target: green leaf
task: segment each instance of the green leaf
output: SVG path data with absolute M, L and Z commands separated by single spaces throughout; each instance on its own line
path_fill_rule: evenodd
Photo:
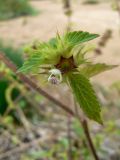
M 19 68 L 18 72 L 28 73 L 29 72 L 34 71 L 34 72 L 38 70 L 41 63 L 42 65 L 43 61 L 43 58 L 38 54 L 34 54 L 36 55 L 32 55 L 32 56 L 28 58 L 28 61 L 27 59 L 21 68 Z
M 105 71 L 110 70 L 118 66 L 116 65 L 109 65 L 102 63 L 98 63 L 96 64 L 88 64 L 82 67 L 80 67 L 77 69 L 81 72 L 80 73 L 88 77 L 91 77 L 96 75 Z
M 53 47 L 48 44 L 47 44 L 43 43 L 45 44 L 40 44 L 40 46 L 35 46 L 38 48 L 34 50 L 30 50 L 32 51 L 31 56 L 27 59 L 23 65 L 18 71 L 18 72 L 22 72 L 26 73 L 30 72 L 34 72 L 34 73 L 39 70 L 40 66 L 40 65 L 49 64 L 53 65 L 57 64 L 60 59 L 60 55 L 58 53 L 57 49 L 51 48 Z
M 101 124 L 102 124 L 102 121 L 100 113 L 101 112 L 101 108 L 99 103 L 92 86 L 87 78 L 81 74 L 69 74 L 68 77 L 69 82 L 74 94 L 76 99 L 86 115 L 91 119 L 96 121 Z
M 66 45 L 67 42 L 68 46 L 74 46 L 84 42 L 86 42 L 96 38 L 100 35 L 96 34 L 92 34 L 88 32 L 79 31 L 76 31 L 72 32 L 68 32 L 64 37 L 64 41 Z

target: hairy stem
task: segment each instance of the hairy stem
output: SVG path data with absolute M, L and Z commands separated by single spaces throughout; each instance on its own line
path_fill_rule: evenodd
M 74 98 L 75 113 L 77 119 L 79 119 L 83 129 L 84 133 L 86 137 L 86 140 L 88 144 L 88 146 L 93 154 L 95 160 L 99 160 L 99 157 L 98 156 L 95 148 L 91 137 L 90 134 L 90 132 L 88 126 L 87 120 L 85 116 L 81 117 L 83 118 L 80 117 L 78 107 L 76 102 Z

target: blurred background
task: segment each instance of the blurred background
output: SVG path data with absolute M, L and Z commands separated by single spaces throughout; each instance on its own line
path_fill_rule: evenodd
M 90 58 L 95 62 L 104 62 L 108 64 L 120 65 L 120 0 L 4 0 L 0 0 L 0 52 L 2 52 L 18 67 L 22 66 L 24 59 L 23 49 L 25 45 L 37 40 L 45 41 L 55 36 L 57 31 L 62 34 L 67 30 L 80 30 L 98 34 L 101 36 L 92 42 L 96 46 Z M 66 112 L 59 108 L 51 101 L 47 99 L 33 90 L 28 88 L 1 60 L 0 62 L 0 160 L 78 160 L 94 160 L 86 141 L 82 126 L 78 123 L 80 122 L 74 118 L 68 121 L 68 116 Z M 95 122 L 88 120 L 90 132 L 96 150 L 100 160 L 120 160 L 120 67 L 103 73 L 92 78 L 91 80 L 102 107 L 102 114 L 104 122 L 103 127 Z M 58 86 L 44 85 L 41 78 L 37 83 L 41 87 L 48 93 L 72 109 L 74 108 L 73 98 L 70 91 L 66 85 L 62 84 Z M 69 149 L 71 149 L 71 159 L 69 157 Z

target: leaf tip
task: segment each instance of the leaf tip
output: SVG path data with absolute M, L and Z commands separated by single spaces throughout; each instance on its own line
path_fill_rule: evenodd
M 97 122 L 102 125 L 103 125 L 103 120 L 99 112 L 99 116 L 98 116 L 94 119 L 93 120 Z

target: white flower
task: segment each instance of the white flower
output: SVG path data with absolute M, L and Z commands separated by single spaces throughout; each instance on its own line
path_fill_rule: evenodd
M 60 70 L 58 69 L 51 69 L 49 72 L 51 73 L 49 77 L 48 78 L 48 82 L 50 82 L 52 84 L 60 84 L 58 83 L 62 82 L 62 75 Z

